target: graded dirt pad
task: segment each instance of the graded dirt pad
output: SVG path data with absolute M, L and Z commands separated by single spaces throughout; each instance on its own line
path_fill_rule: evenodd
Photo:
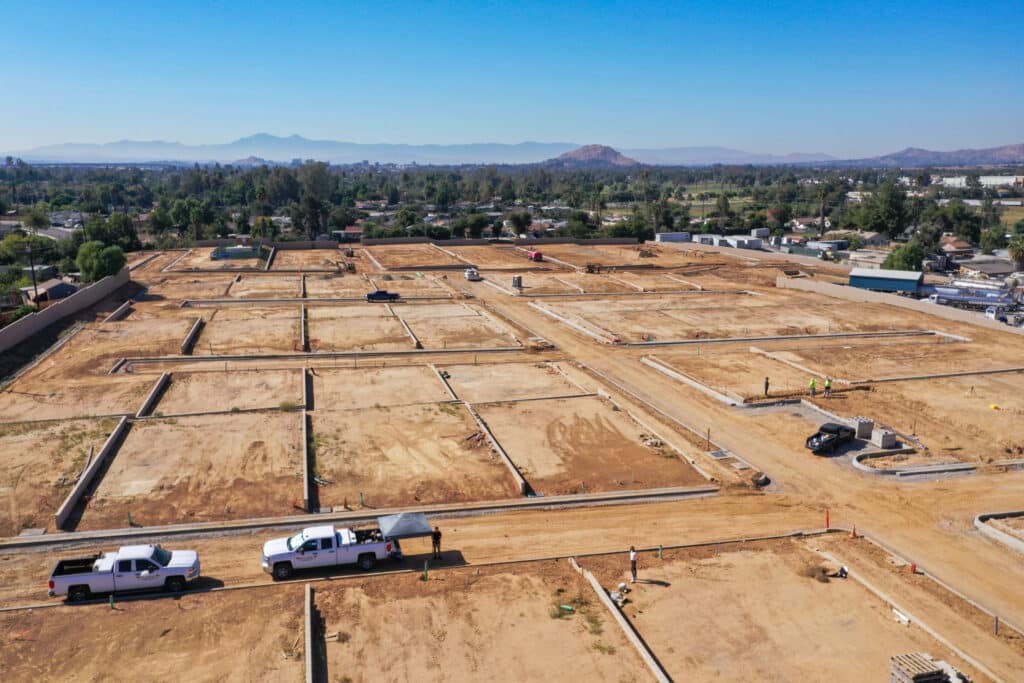
M 311 273 L 306 276 L 306 292 L 307 298 L 340 298 L 363 299 L 371 287 L 363 277 L 351 274 L 344 275 L 340 274 L 325 274 Z
M 478 406 L 478 411 L 504 449 L 536 492 L 550 495 L 681 486 L 707 483 L 704 478 L 668 446 L 646 446 L 644 430 L 621 411 L 616 411 L 608 401 L 594 397 L 501 403 Z
M 540 268 L 555 269 L 561 268 L 557 264 L 529 261 L 526 252 L 514 247 L 506 246 L 468 246 L 446 246 L 445 249 L 461 257 L 483 270 L 531 270 Z
M 1024 413 L 1024 374 L 1003 374 L 999 375 L 982 375 L 878 384 L 869 392 L 859 391 L 844 393 L 826 402 L 820 395 L 815 403 L 844 417 L 865 416 L 907 435 L 915 435 L 927 446 L 936 462 L 956 460 L 974 463 L 1024 457 L 1024 431 L 1019 427 Z
M 373 255 L 377 262 L 386 269 L 419 270 L 429 270 L 433 268 L 445 268 L 453 266 L 466 266 L 464 262 L 447 254 L 430 244 L 423 243 L 419 244 L 398 244 L 376 245 L 369 247 L 363 247 L 363 251 Z
M 156 375 L 116 375 L 105 377 L 91 376 L 73 379 L 41 378 L 20 379 L 0 391 L 0 422 L 10 422 L 135 413 L 154 384 Z
M 509 327 L 478 307 L 467 304 L 420 304 L 396 307 L 394 311 L 406 321 L 425 349 L 441 349 L 506 348 L 520 346 Z
M 203 247 L 189 250 L 182 258 L 178 260 L 170 267 L 169 271 L 225 271 L 251 269 L 263 269 L 264 262 L 257 258 L 234 258 L 214 259 L 210 257 L 216 248 Z
M 297 298 L 301 296 L 301 280 L 299 275 L 277 275 L 243 274 L 238 281 L 234 282 L 228 292 L 228 296 L 232 298 L 259 298 L 263 299 L 286 298 Z
M 564 244 L 546 244 L 538 247 L 545 256 L 549 255 L 578 267 L 594 264 L 607 267 L 632 268 L 663 268 L 684 266 L 694 263 L 699 263 L 707 258 L 695 252 L 687 252 L 682 249 L 651 244 L 637 245 L 586 245 Z M 651 256 L 641 256 L 641 252 L 646 252 Z
M 66 497 L 86 463 L 91 448 L 99 450 L 117 423 L 114 418 L 0 425 L 0 536 L 13 536 L 28 528 L 53 528 L 53 516 Z
M 999 519 L 990 519 L 987 523 L 996 528 L 1023 540 L 1024 540 L 1024 516 L 1018 516 L 1016 517 L 1010 517 Z
M 649 680 L 649 673 L 590 587 L 563 559 L 504 567 L 470 568 L 430 574 L 430 580 L 424 583 L 417 574 L 377 577 L 345 585 L 317 584 L 316 601 L 328 635 L 338 634 L 327 642 L 327 667 L 330 680 L 371 681 L 560 681 L 568 679 L 620 682 Z M 559 609 L 562 604 L 575 608 L 572 614 Z
M 748 345 L 723 344 L 719 345 L 667 347 L 652 348 L 649 357 L 656 362 L 732 398 L 759 399 L 764 397 L 764 378 L 769 378 L 770 397 L 802 396 L 806 394 L 811 375 L 795 368 L 750 351 Z M 823 387 L 823 381 L 819 376 L 819 388 Z M 834 390 L 844 388 L 834 383 Z
M 215 309 L 205 308 L 196 310 L 206 321 L 193 347 L 192 355 L 225 355 L 248 354 L 289 353 L 301 351 L 301 308 L 297 304 L 285 306 L 227 306 Z
M 514 498 L 518 493 L 510 473 L 490 446 L 465 408 L 459 405 L 440 403 L 351 411 L 325 411 L 319 408 L 311 414 L 316 474 L 332 483 L 319 488 L 321 507 L 355 505 L 363 493 L 366 504 L 373 507 L 387 507 Z
M 5 644 L 0 650 L 0 667 L 8 680 L 77 680 L 84 681 L 117 680 L 262 681 L 299 681 L 303 679 L 303 587 L 297 584 L 253 591 L 185 594 L 179 598 L 118 602 L 115 610 L 105 605 L 69 606 L 0 615 L 0 638 Z
M 170 382 L 153 411 L 167 415 L 204 412 L 277 408 L 281 406 L 300 406 L 302 402 L 302 386 L 303 378 L 301 369 L 277 370 L 231 370 L 227 372 L 212 368 L 210 371 L 187 373 L 173 373 Z
M 380 367 L 383 361 L 352 361 L 342 360 L 336 368 L 319 367 L 311 370 L 313 381 L 313 393 L 316 410 L 348 410 L 373 407 L 386 407 L 426 403 L 434 404 L 452 399 L 431 367 L 420 365 Z
M 110 323 L 91 323 L 76 334 L 58 350 L 47 357 L 23 376 L 23 380 L 34 382 L 42 378 L 62 381 L 82 375 L 106 375 L 115 363 L 122 358 L 170 355 L 179 353 L 181 343 L 199 315 L 194 313 L 193 317 L 153 319 L 141 324 L 136 321 L 122 321 Z
M 381 289 L 393 293 L 398 293 L 402 299 L 408 299 L 427 298 L 431 299 L 442 298 L 452 298 L 452 292 L 439 283 L 437 278 L 432 276 L 418 277 L 408 274 L 396 273 L 372 276 L 368 277 L 368 291 L 375 289 Z
M 449 373 L 448 381 L 460 399 L 472 403 L 479 403 L 555 397 L 589 392 L 569 382 L 553 363 L 488 363 L 476 365 L 444 365 L 437 368 Z
M 146 277 L 147 290 L 141 299 L 145 301 L 162 300 L 178 303 L 187 299 L 207 299 L 224 297 L 234 282 L 234 277 L 188 276 L 161 275 L 157 277 Z
M 342 250 L 336 249 L 277 249 L 270 271 L 280 270 L 333 271 L 339 270 L 344 259 Z
M 623 611 L 667 671 L 676 680 L 888 681 L 891 656 L 924 651 L 974 675 L 957 656 L 915 624 L 905 626 L 895 620 L 889 606 L 854 580 L 822 577 L 820 572 L 837 569 L 793 540 L 720 545 L 665 553 L 666 560 L 658 560 L 655 554 L 643 554 L 639 562 L 639 582 L 633 586 Z M 625 553 L 616 557 L 582 558 L 581 565 L 592 569 L 607 589 L 629 579 L 629 564 Z
M 147 526 L 295 514 L 294 503 L 303 499 L 302 473 L 304 468 L 300 412 L 270 412 L 154 419 L 134 423 L 96 486 L 94 494 L 85 509 L 79 529 L 121 528 L 127 526 L 129 511 L 134 523 Z
M 398 318 L 390 312 L 387 306 L 382 304 L 354 303 L 348 306 L 307 306 L 307 313 L 310 351 L 381 351 L 412 350 L 414 345 Z

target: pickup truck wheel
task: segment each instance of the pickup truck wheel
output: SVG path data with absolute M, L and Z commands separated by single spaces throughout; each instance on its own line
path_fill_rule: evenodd
M 274 565 L 273 572 L 273 578 L 276 580 L 285 580 L 291 577 L 293 569 L 290 563 L 279 563 Z
M 89 599 L 91 595 L 90 589 L 86 586 L 72 586 L 68 592 L 68 600 L 71 602 L 82 602 Z
M 362 570 L 367 571 L 371 570 L 375 565 L 376 559 L 374 555 L 370 554 L 364 554 L 359 557 L 358 562 L 359 566 Z
M 180 593 L 184 591 L 185 587 L 185 582 L 183 578 L 179 577 L 171 577 L 167 579 L 165 586 L 168 591 L 174 593 Z

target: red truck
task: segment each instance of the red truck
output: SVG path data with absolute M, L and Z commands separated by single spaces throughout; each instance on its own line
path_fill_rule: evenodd
M 528 256 L 529 260 L 534 261 L 543 261 L 543 254 L 538 250 L 532 250 L 528 252 Z

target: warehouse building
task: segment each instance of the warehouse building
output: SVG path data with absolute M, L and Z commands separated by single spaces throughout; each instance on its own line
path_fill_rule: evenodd
M 912 271 L 889 270 L 866 268 L 855 268 L 850 271 L 849 286 L 884 292 L 901 292 L 916 293 L 923 282 L 923 273 Z

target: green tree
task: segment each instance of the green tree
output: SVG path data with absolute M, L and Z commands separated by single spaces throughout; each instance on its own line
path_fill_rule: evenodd
M 1024 270 L 1024 236 L 1019 235 L 1009 242 L 1007 246 L 1010 258 L 1013 263 L 1016 270 Z
M 126 262 L 126 258 L 121 248 L 117 246 L 106 246 L 101 242 L 97 241 L 85 242 L 80 248 L 76 261 L 83 279 L 89 283 L 117 273 L 123 268 Z
M 35 232 L 49 228 L 51 224 L 49 213 L 49 209 L 46 204 L 40 203 L 30 208 L 26 213 L 23 219 L 25 225 Z
M 514 229 L 517 236 L 524 233 L 529 228 L 533 221 L 532 215 L 528 212 L 516 212 L 510 215 L 509 219 Z
M 159 235 L 166 232 L 172 228 L 174 224 L 169 212 L 161 204 L 154 208 L 150 213 L 147 220 L 148 227 L 150 232 Z
M 1005 230 L 1001 225 L 984 230 L 981 234 L 980 239 L 980 243 L 984 253 L 989 254 L 996 249 L 1000 249 L 1007 246 L 1007 240 L 1005 234 Z
M 883 269 L 896 270 L 917 271 L 921 271 L 926 252 L 923 246 L 915 240 L 911 241 L 893 250 L 886 258 L 882 266 Z

